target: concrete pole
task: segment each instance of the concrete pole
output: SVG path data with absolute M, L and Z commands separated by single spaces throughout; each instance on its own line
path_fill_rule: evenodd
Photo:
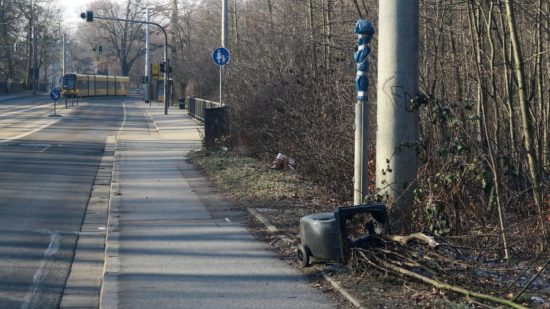
M 418 95 L 418 86 L 419 70 L 418 66 L 419 8 L 419 0 L 385 0 L 379 2 L 378 78 L 377 86 L 376 185 L 382 195 L 388 196 L 390 209 L 397 212 L 395 218 L 403 216 L 407 218 L 412 200 L 411 190 L 407 190 L 415 178 L 418 165 L 415 143 L 418 137 L 418 112 L 410 109 L 410 100 Z M 394 222 L 405 227 L 409 222 Z
M 146 81 L 145 85 L 144 98 L 145 103 L 150 103 L 151 74 L 150 69 L 150 33 L 149 24 L 145 23 L 145 50 L 146 48 L 145 57 L 145 71 L 144 76 L 146 76 Z M 146 8 L 146 13 L 145 19 L 146 17 L 146 22 L 150 22 L 149 12 L 149 8 Z
M 63 33 L 62 42 L 62 76 L 65 76 L 66 72 L 66 58 L 65 60 L 66 54 L 66 33 Z

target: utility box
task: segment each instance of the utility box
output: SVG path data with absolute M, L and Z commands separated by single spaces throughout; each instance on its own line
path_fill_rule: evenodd
M 319 213 L 302 217 L 300 220 L 301 244 L 298 248 L 298 257 L 303 267 L 309 266 L 311 257 L 322 260 L 331 261 L 335 261 L 339 258 L 341 250 L 338 228 L 334 213 Z
M 204 142 L 206 146 L 212 145 L 216 139 L 226 135 L 229 131 L 229 125 L 227 111 L 227 106 L 220 106 L 218 107 L 209 107 L 205 108 L 204 113 Z

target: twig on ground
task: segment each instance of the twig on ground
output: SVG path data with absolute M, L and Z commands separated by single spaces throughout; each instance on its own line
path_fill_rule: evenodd
M 462 294 L 468 297 L 472 297 L 497 303 L 519 309 L 526 309 L 526 307 L 511 301 L 498 297 L 481 293 L 470 291 L 466 289 L 441 282 L 427 277 L 395 265 L 377 257 L 375 255 L 371 255 L 376 261 L 376 263 L 370 260 L 366 253 L 361 249 L 357 249 L 360 254 L 372 265 L 375 265 L 379 268 L 385 268 L 397 273 L 419 280 L 425 283 L 430 284 L 439 289 L 447 290 Z
M 529 281 L 522 289 L 512 300 L 513 301 L 515 301 L 523 294 L 536 278 L 538 278 L 540 275 L 550 263 L 550 259 L 548 259 L 538 272 L 532 277 Z

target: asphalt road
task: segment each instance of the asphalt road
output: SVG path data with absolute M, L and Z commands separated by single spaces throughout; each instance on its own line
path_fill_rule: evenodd
M 0 101 L 0 308 L 57 308 L 59 304 L 74 253 L 78 232 L 81 227 L 91 189 L 107 136 L 116 135 L 126 117 L 123 102 L 126 98 L 104 98 L 85 99 L 83 104 L 65 109 L 61 103 L 57 111 L 62 117 L 50 117 L 53 106 L 48 96 L 38 96 Z

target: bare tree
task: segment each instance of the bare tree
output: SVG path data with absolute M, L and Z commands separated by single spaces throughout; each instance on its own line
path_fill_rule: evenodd
M 2 65 L 6 72 L 5 76 L 3 77 L 8 91 L 10 91 L 10 83 L 16 79 L 16 73 L 14 51 L 12 47 L 16 44 L 18 37 L 18 28 L 20 25 L 21 12 L 17 10 L 18 4 L 16 0 L 2 0 L 0 3 L 0 44 L 3 46 L 1 50 L 3 57 Z
M 87 25 L 90 43 L 91 46 L 101 45 L 106 56 L 114 56 L 116 59 L 120 68 L 120 74 L 126 77 L 137 59 L 145 53 L 144 46 L 144 35 L 143 24 L 124 21 L 102 20 Z M 108 1 L 101 0 L 94 2 L 91 6 L 97 15 L 113 18 L 117 18 L 131 20 L 144 20 L 144 10 L 139 0 L 128 0 L 121 4 Z M 101 26 L 97 25 L 101 22 Z
M 412 102 L 411 108 L 419 109 L 421 137 L 414 143 L 422 165 L 417 174 L 414 207 L 415 227 L 445 233 L 460 233 L 475 225 L 495 229 L 501 234 L 513 221 L 532 219 L 527 207 L 537 209 L 539 214 L 544 210 L 543 195 L 548 186 L 542 179 L 550 177 L 549 139 L 550 111 L 548 88 L 550 78 L 547 52 L 550 48 L 548 1 L 511 2 L 507 0 L 476 1 L 470 0 L 429 0 L 420 2 L 421 14 L 420 86 L 430 99 Z M 237 44 L 232 50 L 232 61 L 227 68 L 226 100 L 231 113 L 233 146 L 240 151 L 269 161 L 275 152 L 287 153 L 301 162 L 299 172 L 332 190 L 343 199 L 351 194 L 354 87 L 352 81 L 355 67 L 351 56 L 356 39 L 351 30 L 358 16 L 378 22 L 377 1 L 369 0 L 338 1 L 326 0 L 236 1 L 232 2 L 233 31 L 231 35 Z M 177 73 L 191 94 L 217 98 L 217 71 L 208 54 L 217 44 L 220 3 L 216 0 L 206 0 L 199 6 L 192 1 L 180 0 L 176 50 L 182 71 Z M 378 41 L 374 36 L 370 79 L 375 85 L 377 65 Z M 542 216 L 530 229 L 513 229 L 517 235 L 541 229 Z M 506 230 L 507 243 L 504 248 L 517 244 Z M 377 93 L 370 86 L 369 99 L 373 101 Z M 526 246 L 541 244 L 539 238 Z
M 538 209 L 541 221 L 541 228 L 546 239 L 545 225 L 542 207 L 543 199 L 543 185 L 540 173 L 535 143 L 534 135 L 533 120 L 530 111 L 530 103 L 527 96 L 527 86 L 524 68 L 524 60 L 520 44 L 518 32 L 516 28 L 515 13 L 511 0 L 506 0 L 505 3 L 507 20 L 511 38 L 515 71 L 518 88 L 518 94 L 523 128 L 522 132 L 524 136 L 523 141 L 526 153 L 530 175 L 533 183 L 533 194 L 535 203 Z

